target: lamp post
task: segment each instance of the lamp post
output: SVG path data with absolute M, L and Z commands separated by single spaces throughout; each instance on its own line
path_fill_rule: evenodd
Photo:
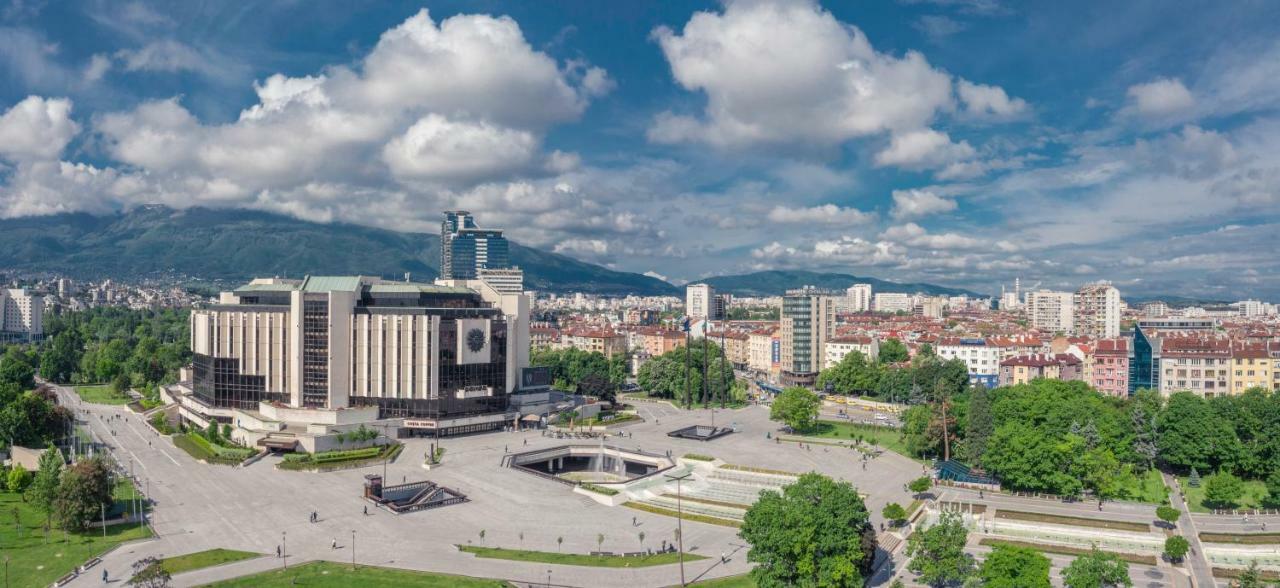
M 547 587 L 550 588 L 551 584 L 551 580 L 552 570 L 548 569 L 547 574 L 548 574 L 547 579 Z
M 283 569 L 287 571 L 287 531 L 282 531 L 282 555 Z
M 352 529 L 352 570 L 355 571 L 356 567 L 356 531 Z
M 665 475 L 666 479 L 677 481 L 677 508 L 678 514 L 677 519 L 678 527 L 677 534 L 681 580 L 681 587 L 686 586 L 684 564 L 683 536 L 682 527 L 682 495 L 681 482 L 691 476 L 690 472 L 679 476 Z

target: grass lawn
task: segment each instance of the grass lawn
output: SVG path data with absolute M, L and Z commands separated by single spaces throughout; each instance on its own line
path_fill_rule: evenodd
M 756 583 L 746 574 L 695 582 L 691 585 L 706 588 L 756 588 Z
M 1244 492 L 1236 508 L 1243 509 L 1261 508 L 1263 500 L 1269 495 L 1264 481 L 1260 480 L 1244 480 Z M 1195 489 L 1189 485 L 1185 476 L 1179 476 L 1178 479 L 1190 508 L 1194 512 L 1207 513 L 1212 512 L 1211 508 L 1203 504 L 1205 488 L 1209 476 L 1205 475 L 1201 479 L 1201 486 Z
M 358 566 L 353 571 L 350 565 L 323 561 L 317 561 L 290 567 L 286 570 L 275 570 L 207 585 L 211 587 L 282 588 L 296 585 L 329 588 L 344 588 L 352 586 L 394 586 L 400 588 L 504 588 L 510 585 L 505 581 L 368 566 Z
M 1148 524 L 1122 521 L 1117 521 L 1079 517 L 1044 514 L 1000 509 L 996 511 L 995 518 L 1073 526 L 1140 532 L 1149 532 L 1150 528 Z
M 741 526 L 741 522 L 734 520 L 718 518 L 685 512 L 683 516 L 676 510 L 663 508 L 651 505 L 634 502 L 625 502 L 623 506 L 655 514 L 686 520 L 736 528 Z
M 1212 533 L 1203 532 L 1199 535 L 1201 542 L 1212 543 L 1252 545 L 1271 545 L 1280 544 L 1280 534 L 1274 533 L 1244 534 Z
M 835 421 L 819 421 L 816 432 L 810 433 L 804 436 L 849 440 L 859 435 L 866 441 L 899 454 L 919 461 L 918 457 L 911 455 L 901 437 L 901 431 L 895 428 L 872 425 L 866 425 Z
M 162 566 L 171 574 L 177 574 L 188 571 L 210 567 L 227 563 L 260 557 L 263 554 L 225 549 L 213 549 L 204 551 L 162 559 Z
M 49 530 L 47 544 L 43 530 L 45 515 L 13 493 L 1 492 L 0 497 L 0 552 L 11 558 L 9 565 L 9 579 L 13 586 L 47 586 L 85 562 L 119 543 L 151 537 L 150 529 L 133 524 L 109 526 L 104 537 L 101 528 L 70 534 L 54 529 Z M 18 518 L 18 525 L 14 524 L 15 508 Z
M 458 547 L 460 551 L 473 554 L 481 558 L 503 559 L 515 561 L 582 566 L 618 568 L 629 567 L 646 567 L 679 563 L 679 553 L 659 553 L 647 556 L 628 557 L 518 550 L 467 545 Z M 683 558 L 687 562 L 706 559 L 706 557 L 686 552 Z
M 87 385 L 73 387 L 82 400 L 90 403 L 116 405 L 125 405 L 133 400 L 126 395 L 116 395 L 113 391 L 111 385 Z
M 1132 479 L 1129 484 L 1122 488 L 1120 494 L 1123 499 L 1152 504 L 1163 504 L 1167 502 L 1168 490 L 1159 471 L 1152 469 L 1142 476 Z

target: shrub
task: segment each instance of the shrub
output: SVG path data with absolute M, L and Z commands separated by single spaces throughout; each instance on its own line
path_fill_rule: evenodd
M 588 483 L 584 483 L 579 486 L 586 490 L 596 493 L 609 496 L 617 495 L 619 492 L 613 489 L 603 487 Z

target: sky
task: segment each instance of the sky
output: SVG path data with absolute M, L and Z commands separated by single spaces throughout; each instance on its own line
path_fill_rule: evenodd
M 1109 279 L 1125 294 L 1280 299 L 1280 2 L 1009 2 L 1005 0 L 807 0 L 472 2 L 309 1 L 139 2 L 0 0 L 0 217 L 119 211 L 146 204 L 243 208 L 409 231 L 436 232 L 444 209 L 465 209 L 524 244 L 677 283 L 766 269 L 807 269 L 958 286 L 993 293 L 1020 276 L 1025 287 L 1068 288 Z

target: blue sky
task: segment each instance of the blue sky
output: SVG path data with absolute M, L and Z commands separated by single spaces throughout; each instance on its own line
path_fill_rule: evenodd
M 992 293 L 1016 276 L 1054 288 L 1108 278 L 1125 293 L 1280 299 L 1280 4 L 1272 2 L 1004 2 L 996 0 L 645 2 L 48 2 L 13 0 L 0 6 L 0 216 L 19 216 L 73 211 L 108 212 L 148 203 L 254 208 L 321 221 L 343 221 L 405 230 L 434 231 L 442 210 L 462 206 L 526 244 L 676 282 L 770 268 L 809 269 L 964 286 Z

